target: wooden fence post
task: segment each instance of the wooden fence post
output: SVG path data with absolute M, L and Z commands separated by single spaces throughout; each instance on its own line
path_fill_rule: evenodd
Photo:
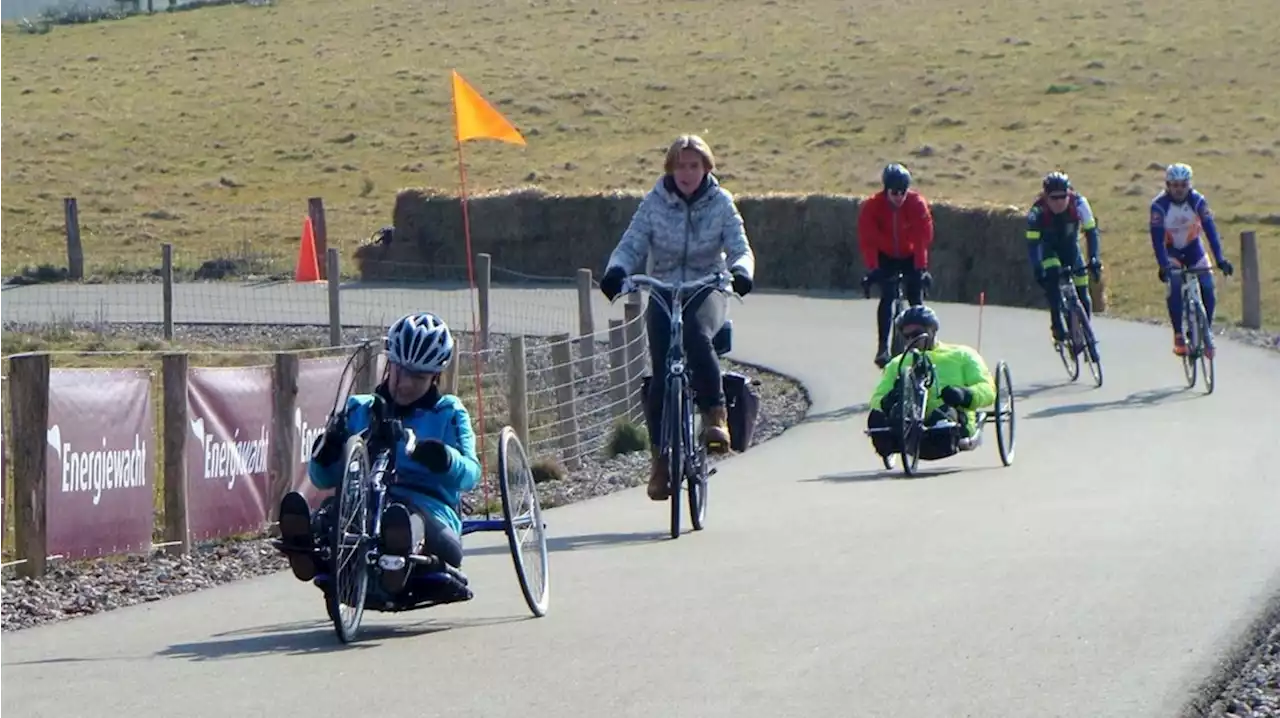
M 1261 290 L 1261 276 L 1259 255 L 1255 231 L 1243 231 L 1241 235 L 1241 258 L 1240 262 L 1242 310 L 1242 326 L 1252 329 L 1261 329 L 1262 323 Z
M 294 487 L 298 465 L 298 434 L 294 421 L 297 408 L 298 382 L 300 363 L 297 353 L 277 353 L 274 358 L 273 377 L 273 428 L 270 479 L 271 502 L 270 515 L 272 521 L 279 521 L 278 511 L 280 500 Z
M 512 335 L 509 340 L 508 356 L 509 360 L 508 369 L 509 374 L 508 397 L 510 423 L 525 449 L 529 452 L 529 427 L 527 403 L 527 385 L 525 339 L 524 335 Z
M 490 298 L 492 263 L 490 253 L 479 253 L 476 257 L 476 278 L 478 301 L 478 309 L 480 324 L 480 337 L 479 352 L 488 349 L 490 336 Z
M 595 336 L 594 313 L 592 307 L 592 271 L 587 268 L 580 268 L 577 272 L 577 281 L 579 316 L 579 374 L 585 379 L 589 379 L 595 374 Z
M 311 197 L 308 201 L 308 214 L 311 219 L 316 248 L 317 257 L 327 256 L 327 233 L 324 204 L 321 197 Z M 327 279 L 330 274 L 326 265 L 322 263 L 319 268 L 320 274 L 320 279 Z
M 560 334 L 548 338 L 551 343 L 552 370 L 557 408 L 556 434 L 559 440 L 565 467 L 571 469 L 579 468 L 580 463 L 578 452 L 580 441 L 576 409 L 573 357 L 571 351 L 571 339 L 569 334 Z
M 174 328 L 173 323 L 173 245 L 165 242 L 162 246 L 162 292 L 163 314 L 163 335 L 165 340 L 172 340 Z
M 627 416 L 628 412 L 627 398 L 630 394 L 628 389 L 626 341 L 622 320 L 609 319 L 609 338 L 610 342 L 609 359 L 609 380 L 610 390 L 609 394 L 612 407 L 612 414 L 615 419 Z
M 328 307 L 329 315 L 329 334 L 330 346 L 336 347 L 342 345 L 342 330 L 340 314 L 340 298 L 339 291 L 340 287 L 339 254 L 337 248 L 327 250 L 325 255 L 326 259 L 325 266 L 327 270 Z
M 69 277 L 74 280 L 83 279 L 84 269 L 84 258 L 78 216 L 78 209 L 76 197 L 64 197 L 65 228 L 68 256 Z
M 188 516 L 188 501 L 186 461 L 186 444 L 188 432 L 188 409 L 187 405 L 189 356 L 185 353 L 169 353 L 162 356 L 163 414 L 164 536 L 165 542 L 177 542 L 167 548 L 170 554 L 184 555 L 190 552 L 191 545 Z
M 38 577 L 45 575 L 47 562 L 47 505 L 46 498 L 47 440 L 51 362 L 49 354 L 29 354 L 10 357 L 9 374 L 12 434 L 14 443 L 13 462 L 15 551 L 18 558 L 26 561 L 16 566 L 19 576 Z

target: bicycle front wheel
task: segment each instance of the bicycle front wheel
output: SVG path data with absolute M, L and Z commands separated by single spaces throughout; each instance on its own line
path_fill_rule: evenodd
M 1205 384 L 1205 394 L 1213 394 L 1216 378 L 1214 368 L 1214 360 L 1209 354 L 1210 331 L 1206 312 L 1202 304 L 1196 303 L 1195 322 L 1197 327 L 1198 343 L 1198 348 L 1197 352 L 1200 371 Z
M 669 379 L 667 395 L 664 404 L 664 426 L 663 431 L 667 439 L 664 443 L 665 460 L 667 464 L 669 487 L 670 519 L 670 534 L 673 539 L 679 538 L 681 527 L 681 514 L 683 505 L 681 492 L 685 469 L 684 462 L 685 450 L 684 439 L 687 427 L 692 420 L 686 404 L 681 380 Z
M 1184 299 L 1183 306 L 1183 322 L 1185 344 L 1184 353 L 1181 358 L 1184 370 L 1184 374 L 1188 388 L 1192 388 L 1196 385 L 1197 377 L 1197 365 L 1196 352 L 1200 343 L 1199 336 L 1199 331 L 1196 320 L 1198 315 L 1195 305 L 1190 300 Z

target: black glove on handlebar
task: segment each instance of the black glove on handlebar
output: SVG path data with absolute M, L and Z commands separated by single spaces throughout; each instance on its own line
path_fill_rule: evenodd
M 412 454 L 413 460 L 423 465 L 433 473 L 445 473 L 451 468 L 452 459 L 444 444 L 436 439 L 419 440 Z
M 613 301 L 616 296 L 621 292 L 622 284 L 626 276 L 626 272 L 620 267 L 614 266 L 609 268 L 600 280 L 600 290 L 609 301 Z
M 319 464 L 328 466 L 342 459 L 341 454 L 347 433 L 345 412 L 337 412 L 328 419 L 325 430 L 315 441 L 311 450 L 311 458 Z
M 958 408 L 967 408 L 972 400 L 972 393 L 968 388 L 953 386 L 949 386 L 942 389 L 941 393 L 941 397 L 944 403 L 950 406 Z
M 740 296 L 745 296 L 750 293 L 753 287 L 753 281 L 751 277 L 747 275 L 745 271 L 735 268 L 732 272 L 732 281 L 733 291 Z

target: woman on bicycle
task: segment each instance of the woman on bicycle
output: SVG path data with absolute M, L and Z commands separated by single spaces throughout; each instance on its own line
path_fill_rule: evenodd
M 721 186 L 713 174 L 715 159 L 707 143 L 697 135 L 681 135 L 667 150 L 663 175 L 644 198 L 610 258 L 600 284 L 602 293 L 612 301 L 619 294 L 625 276 L 643 271 L 648 256 L 654 261 L 651 276 L 669 283 L 692 281 L 726 268 L 732 274 L 733 291 L 744 297 L 753 287 L 754 259 L 741 216 L 731 194 Z M 703 417 L 703 440 L 710 453 L 728 453 L 730 439 L 720 365 L 712 344 L 713 335 L 725 324 L 728 298 L 709 288 L 691 299 L 684 312 L 684 344 L 696 403 Z M 650 383 L 647 405 L 652 460 L 647 495 L 656 502 L 669 498 L 669 482 L 658 444 L 665 386 L 662 380 L 670 331 L 669 317 L 651 296 L 646 312 L 650 360 L 655 376 Z
M 452 358 L 454 342 L 445 322 L 430 313 L 410 313 L 393 322 L 386 335 L 387 374 L 374 393 L 384 398 L 392 414 L 418 437 L 413 455 L 406 455 L 403 442 L 399 448 L 395 481 L 388 488 L 388 503 L 383 513 L 380 538 L 384 554 L 405 557 L 415 553 L 435 556 L 456 570 L 462 562 L 460 495 L 476 487 L 481 473 L 470 416 L 457 396 L 440 394 L 439 377 Z M 309 479 L 319 489 L 335 488 L 343 479 L 343 448 L 348 437 L 369 428 L 374 395 L 350 395 L 344 408 L 331 417 L 324 433 L 316 439 L 308 466 Z M 326 536 L 334 499 L 326 499 L 313 522 L 306 499 L 295 490 L 282 498 L 279 514 L 281 538 L 295 578 L 309 582 L 320 568 L 311 550 L 317 534 Z M 393 596 L 403 590 L 413 563 L 406 561 L 402 570 L 381 569 L 383 588 Z

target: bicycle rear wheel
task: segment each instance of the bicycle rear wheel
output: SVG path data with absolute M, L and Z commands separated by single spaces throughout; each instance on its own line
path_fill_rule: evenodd
M 1209 338 L 1210 334 L 1207 316 L 1202 304 L 1196 302 L 1195 317 L 1196 332 L 1198 339 L 1197 355 L 1200 371 L 1204 381 L 1206 394 L 1212 394 L 1214 390 L 1216 377 L 1214 367 L 1214 359 L 1208 355 Z

